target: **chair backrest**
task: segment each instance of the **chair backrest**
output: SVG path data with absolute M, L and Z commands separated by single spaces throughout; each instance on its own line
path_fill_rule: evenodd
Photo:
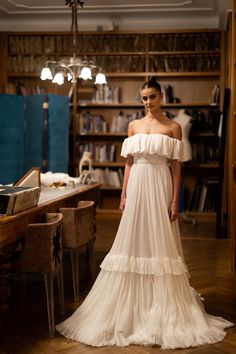
M 63 248 L 76 248 L 81 247 L 85 245 L 90 241 L 95 240 L 95 205 L 94 201 L 79 201 L 77 207 L 71 208 L 60 208 L 60 211 L 63 215 L 63 224 L 62 228 L 63 242 Z
M 16 261 L 14 267 L 15 271 L 24 272 L 52 272 L 59 268 L 62 260 L 62 223 L 63 215 L 60 213 L 47 213 L 41 215 L 40 223 L 29 224 L 27 228 L 27 233 L 23 249 Z

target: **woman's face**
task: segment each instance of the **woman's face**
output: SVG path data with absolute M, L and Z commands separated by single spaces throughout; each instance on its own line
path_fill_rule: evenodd
M 149 112 L 149 110 L 151 111 L 160 108 L 162 99 L 162 94 L 154 88 L 146 88 L 142 90 L 141 91 L 141 95 L 142 101 L 144 105 L 147 109 Z

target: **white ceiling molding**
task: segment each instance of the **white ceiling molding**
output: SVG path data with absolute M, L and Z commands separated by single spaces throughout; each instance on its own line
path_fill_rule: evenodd
M 78 10 L 79 30 L 96 30 L 98 26 L 102 26 L 106 31 L 107 23 L 113 19 L 117 20 L 120 30 L 164 29 L 211 28 L 225 28 L 227 20 L 228 9 L 232 8 L 232 0 L 162 0 L 149 0 L 145 3 L 141 0 L 85 0 L 84 8 Z M 38 1 L 30 0 L 0 0 L 0 31 L 39 31 L 43 28 L 46 31 L 69 31 L 71 22 L 71 11 L 65 4 L 65 0 L 42 0 Z
M 188 0 L 184 1 L 180 0 L 173 0 L 169 2 L 162 0 L 157 1 L 153 0 L 145 3 L 141 0 L 137 1 L 122 1 L 118 4 L 113 1 L 102 0 L 98 2 L 98 1 L 87 0 L 82 11 L 82 12 L 87 13 L 99 12 L 100 13 L 109 12 L 116 13 L 131 12 L 168 11 L 211 11 L 215 10 L 215 0 Z M 24 0 L 19 1 L 7 0 L 0 0 L 0 9 L 7 14 L 11 15 L 18 14 L 34 14 L 51 13 L 70 12 L 70 11 L 63 0 L 55 1 L 56 0 L 45 1 L 41 1 L 40 5 L 35 5 L 35 1 L 31 0 L 30 1 Z

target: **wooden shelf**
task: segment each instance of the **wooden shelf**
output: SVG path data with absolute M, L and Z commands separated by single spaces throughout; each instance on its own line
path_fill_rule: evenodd
M 220 52 L 219 50 L 213 51 L 186 51 L 182 50 L 184 51 L 149 51 L 148 54 L 151 55 L 197 55 L 195 56 L 202 55 L 209 55 L 220 54 Z
M 220 76 L 220 72 L 158 72 L 157 75 L 162 78 L 167 77 L 215 77 Z M 140 72 L 138 73 L 134 72 L 112 73 L 107 72 L 109 73 L 106 73 L 106 77 L 115 78 L 129 78 L 146 77 L 151 76 L 155 74 L 154 72 Z M 10 78 L 10 77 L 15 78 L 19 77 L 24 78 L 36 78 L 36 77 L 40 79 L 40 73 L 31 72 L 27 73 L 23 72 L 14 73 L 10 72 L 6 75 Z
M 7 75 L 10 79 L 10 77 L 21 78 L 38 78 L 40 81 L 40 73 L 31 72 L 27 73 L 21 72 L 23 73 L 8 73 Z
M 81 109 L 88 108 L 94 109 L 105 108 L 132 108 L 130 109 L 137 108 L 144 108 L 143 104 L 141 103 L 124 102 L 124 103 L 95 103 L 90 102 L 86 103 L 78 103 L 77 106 L 78 108 L 81 107 Z M 194 107 L 219 108 L 219 105 L 211 105 L 207 102 L 185 102 L 183 103 L 163 103 L 161 106 L 164 108 L 177 108 Z M 74 106 L 71 103 L 70 106 Z
M 132 52 L 122 51 L 119 52 L 115 51 L 109 51 L 105 52 L 81 52 L 80 55 L 83 56 L 144 56 L 148 53 L 145 51 L 130 51 Z
M 220 76 L 220 72 L 216 71 L 218 72 L 159 72 L 157 73 L 158 77 L 216 77 Z M 153 72 L 150 72 L 145 75 L 149 76 L 153 75 Z
M 135 103 L 130 102 L 124 103 L 91 103 L 87 102 L 89 103 L 78 103 L 77 107 L 81 107 L 81 109 L 86 108 L 97 108 L 95 109 L 104 108 L 138 108 L 143 107 L 143 104 L 136 102 L 138 103 L 133 102 Z
M 216 220 L 217 214 L 214 212 L 193 212 L 185 211 L 184 213 L 187 217 L 191 217 L 200 221 L 205 222 L 203 221 L 211 222 L 215 222 Z
M 219 168 L 219 164 L 211 163 L 193 163 L 189 162 L 191 163 L 187 163 L 185 164 L 184 162 L 183 167 L 186 168 L 192 168 L 209 169 L 217 169 Z
M 160 72 L 156 73 L 158 76 L 163 78 L 166 77 L 216 77 L 220 76 L 220 72 L 216 71 L 218 72 Z M 134 73 L 130 72 L 122 73 L 109 73 L 110 72 L 106 73 L 107 78 L 108 77 L 120 78 L 139 77 L 148 77 L 156 74 L 153 72 L 149 72 L 143 73 L 145 72 Z

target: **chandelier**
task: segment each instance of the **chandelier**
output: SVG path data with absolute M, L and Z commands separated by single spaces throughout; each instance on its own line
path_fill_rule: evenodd
M 49 60 L 45 63 L 45 67 L 43 68 L 40 76 L 41 80 L 50 80 L 54 83 L 61 85 L 63 84 L 65 80 L 74 84 L 77 82 L 77 79 L 89 80 L 93 79 L 92 75 L 96 74 L 95 80 L 95 84 L 106 84 L 106 76 L 102 73 L 102 69 L 95 64 L 93 60 L 90 60 L 86 58 L 77 58 L 77 48 L 78 28 L 77 11 L 79 5 L 82 9 L 84 2 L 77 0 L 66 0 L 65 4 L 71 8 L 72 12 L 72 21 L 71 25 L 73 54 L 72 57 L 59 60 L 60 61 Z

